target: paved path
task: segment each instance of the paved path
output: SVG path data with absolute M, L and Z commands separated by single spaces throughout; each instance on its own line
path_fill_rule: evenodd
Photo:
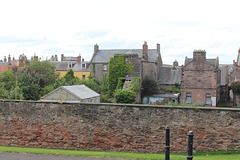
M 0 152 L 0 160 L 114 160 L 112 159 L 103 159 L 99 158 L 85 157 L 76 157 L 64 156 L 50 155 L 38 154 L 34 154 L 18 153 L 12 153 L 4 152 Z M 116 160 L 124 160 L 122 159 L 113 159 Z

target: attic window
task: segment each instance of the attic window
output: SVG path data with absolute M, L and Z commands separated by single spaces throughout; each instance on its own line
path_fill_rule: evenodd
M 72 68 L 72 64 L 70 64 L 69 63 L 68 68 Z
M 82 64 L 82 68 L 86 68 L 86 64 Z

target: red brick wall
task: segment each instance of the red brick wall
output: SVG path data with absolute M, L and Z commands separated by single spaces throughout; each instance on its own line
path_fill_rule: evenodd
M 48 148 L 62 148 L 84 150 L 96 150 L 155 153 L 160 151 L 164 152 L 165 140 L 165 126 L 169 125 L 171 129 L 171 152 L 187 152 L 187 134 L 190 129 L 194 132 L 194 151 L 234 150 L 240 150 L 240 109 L 209 108 L 207 107 L 200 108 L 192 107 L 167 107 L 152 105 L 141 105 L 107 104 L 69 103 L 47 103 L 20 101 L 0 101 L 0 146 L 18 146 Z

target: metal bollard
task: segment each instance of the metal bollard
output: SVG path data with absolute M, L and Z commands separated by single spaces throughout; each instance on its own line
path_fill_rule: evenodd
M 165 160 L 170 160 L 170 127 L 167 125 L 165 129 L 166 129 L 166 137 L 165 152 Z
M 192 160 L 193 158 L 193 137 L 194 135 L 192 131 L 189 131 L 188 136 L 188 151 L 187 160 Z

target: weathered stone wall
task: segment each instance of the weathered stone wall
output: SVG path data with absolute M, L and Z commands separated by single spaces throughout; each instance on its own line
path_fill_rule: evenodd
M 143 105 L 100 104 L 80 103 L 62 103 L 64 104 L 54 103 L 31 102 L 23 101 L 0 101 L 0 145 L 5 146 L 23 146 L 49 148 L 63 148 L 85 150 L 100 150 L 115 151 L 138 152 L 148 152 L 152 153 L 164 151 L 165 139 L 165 126 L 169 125 L 171 129 L 171 152 L 187 152 L 187 134 L 190 129 L 194 132 L 194 150 L 200 151 L 227 150 L 240 150 L 240 109 L 208 108 L 180 107 L 170 107 Z

